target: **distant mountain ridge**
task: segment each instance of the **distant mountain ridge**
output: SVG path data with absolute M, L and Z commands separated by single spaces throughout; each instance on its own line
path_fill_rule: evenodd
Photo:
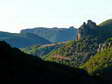
M 68 28 L 70 29 L 64 28 L 59 28 L 53 27 L 55 28 L 50 28 L 38 27 L 40 28 L 29 29 L 21 30 L 21 32 L 19 33 L 14 33 L 4 32 L 0 31 L 0 39 L 1 41 L 5 41 L 11 45 L 13 47 L 22 48 L 31 46 L 36 45 L 51 44 L 51 43 L 60 42 L 64 42 L 72 39 L 72 40 L 76 39 L 77 29 L 73 27 Z
M 52 28 L 38 27 L 30 29 L 25 29 L 20 31 L 23 32 L 32 33 L 44 38 L 52 42 L 62 42 L 70 40 L 75 40 L 77 35 L 77 29 L 71 26 L 72 27 L 66 28 L 58 28 L 56 27 Z
M 51 43 L 51 42 L 37 35 L 29 33 L 18 33 L 20 34 L 15 33 L 1 32 L 0 33 L 0 40 L 3 41 L 4 41 L 11 45 L 12 47 L 21 48 L 30 46 L 35 45 L 49 44 Z

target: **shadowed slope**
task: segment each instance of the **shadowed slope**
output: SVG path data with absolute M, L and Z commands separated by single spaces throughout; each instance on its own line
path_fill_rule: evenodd
M 85 71 L 77 69 L 73 69 L 69 67 L 62 65 L 54 63 L 42 61 L 42 60 L 36 57 L 25 54 L 19 50 L 15 48 L 12 48 L 7 44 L 3 42 L 0 42 L 0 66 L 1 64 L 0 74 L 1 80 L 24 80 L 40 83 L 46 82 L 48 84 L 72 84 L 76 83 L 80 84 L 84 83 L 89 84 L 95 84 L 95 82 L 90 76 L 89 77 Z

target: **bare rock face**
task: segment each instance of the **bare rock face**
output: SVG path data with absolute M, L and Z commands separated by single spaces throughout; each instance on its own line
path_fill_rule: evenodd
M 77 36 L 77 40 L 81 40 L 82 39 L 85 37 L 89 36 L 94 35 L 95 32 L 94 32 L 98 27 L 95 22 L 91 21 L 93 20 L 88 20 L 86 24 L 85 21 L 82 26 L 79 28 Z

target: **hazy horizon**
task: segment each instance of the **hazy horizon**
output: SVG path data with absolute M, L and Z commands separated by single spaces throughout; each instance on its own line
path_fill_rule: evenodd
M 0 3 L 0 11 L 1 9 L 0 18 L 0 31 L 4 31 L 11 32 L 15 33 L 20 31 L 21 29 L 37 27 L 63 27 L 61 28 L 66 27 L 73 26 L 77 28 L 84 22 L 90 19 L 91 20 L 92 20 L 98 24 L 105 20 L 110 19 L 112 18 L 112 4 L 111 6 L 112 0 L 1 0 Z

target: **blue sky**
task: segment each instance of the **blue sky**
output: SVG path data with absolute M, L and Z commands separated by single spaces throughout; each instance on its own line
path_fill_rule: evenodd
M 74 26 L 78 28 L 83 22 L 88 20 L 89 19 L 93 20 L 94 21 L 99 24 L 100 23 L 105 20 L 108 19 L 112 18 L 112 0 L 0 0 L 0 31 L 18 32 L 22 29 L 26 28 L 39 27 L 65 27 Z

